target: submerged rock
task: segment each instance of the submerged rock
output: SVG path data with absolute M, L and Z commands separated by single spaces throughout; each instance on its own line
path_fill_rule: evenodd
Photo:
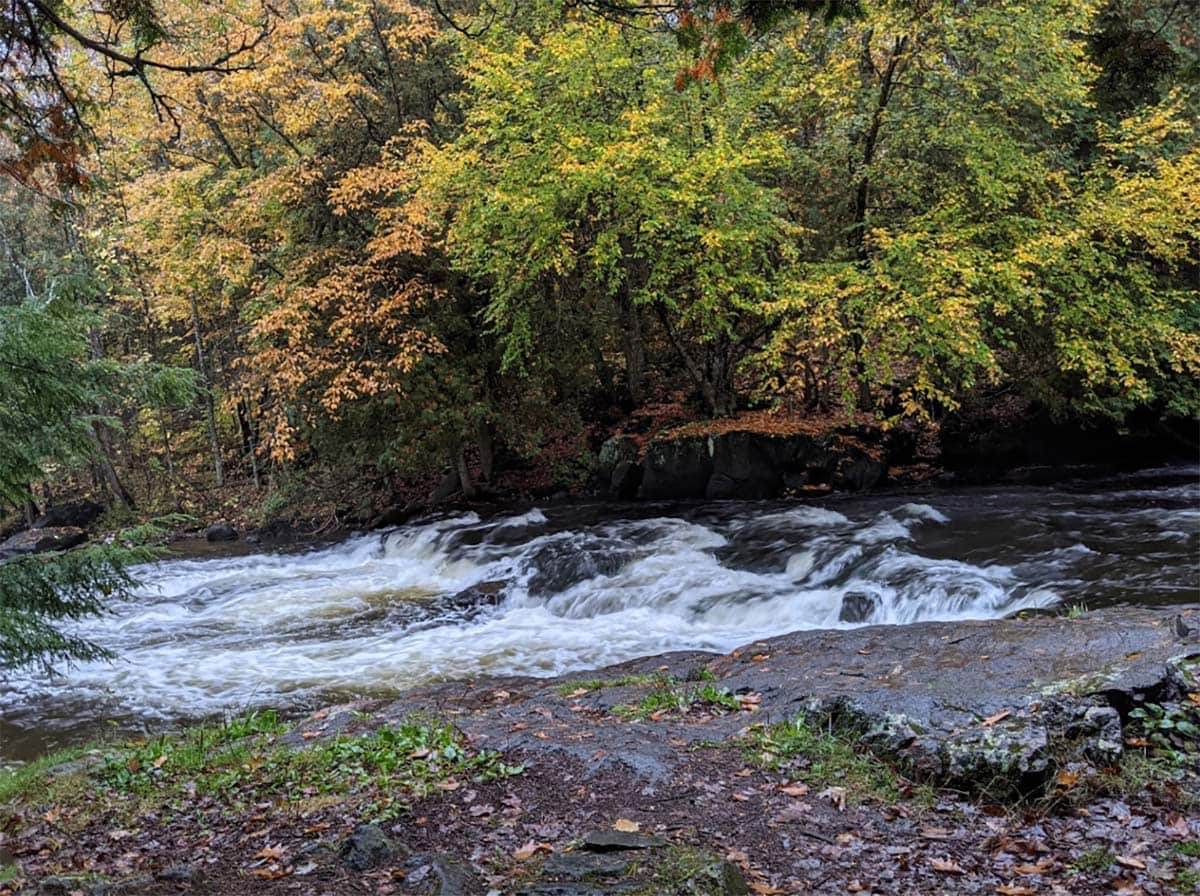
M 209 526 L 205 531 L 205 538 L 207 542 L 235 541 L 239 536 L 237 529 L 225 522 L 221 522 Z

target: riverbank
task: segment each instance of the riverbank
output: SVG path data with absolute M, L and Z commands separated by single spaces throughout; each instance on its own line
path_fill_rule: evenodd
M 869 892 L 889 893 L 1188 893 L 1200 879 L 1200 767 L 1183 723 L 1195 724 L 1200 693 L 1200 606 L 1171 610 L 1118 608 L 1077 615 L 798 633 L 752 643 L 729 654 L 674 653 L 559 679 L 500 678 L 426 686 L 394 700 L 364 701 L 323 710 L 289 729 L 265 713 L 201 733 L 84 751 L 69 762 L 4 780 L 0 847 L 14 858 L 0 893 L 458 893 L 605 894 Z

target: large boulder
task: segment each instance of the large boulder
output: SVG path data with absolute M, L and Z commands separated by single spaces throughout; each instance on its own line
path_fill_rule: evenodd
M 209 542 L 214 542 L 235 541 L 239 536 L 237 529 L 225 522 L 219 522 L 208 527 L 205 531 L 205 539 Z
M 11 556 L 65 550 L 83 543 L 87 539 L 87 535 L 81 528 L 68 526 L 62 527 L 32 529 L 17 533 L 0 544 L 0 558 Z
M 603 443 L 599 449 L 592 485 L 595 492 L 602 496 L 625 500 L 636 497 L 643 475 L 643 469 L 639 461 L 639 450 L 637 442 L 628 436 L 614 436 Z
M 714 439 L 708 436 L 699 436 L 656 441 L 648 446 L 643 464 L 643 475 L 639 496 L 649 499 L 680 499 L 704 497 L 713 471 Z
M 44 514 L 35 521 L 32 528 L 38 529 L 71 527 L 85 529 L 97 520 L 105 511 L 104 506 L 96 502 L 88 500 L 82 500 L 48 507 Z

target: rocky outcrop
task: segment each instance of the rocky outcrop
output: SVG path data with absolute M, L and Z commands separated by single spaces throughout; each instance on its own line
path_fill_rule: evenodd
M 755 694 L 754 716 L 772 722 L 801 717 L 848 734 L 918 777 L 973 790 L 1029 792 L 1045 788 L 1062 769 L 1085 765 L 1103 769 L 1119 759 L 1125 747 L 1125 726 L 1138 706 L 1178 704 L 1200 688 L 1200 606 L 1176 609 L 1110 608 L 1072 618 L 1051 616 L 798 632 L 754 643 L 724 656 L 692 652 L 647 658 L 585 675 L 589 680 L 612 680 L 615 685 L 561 697 L 572 681 L 509 679 L 430 687 L 413 692 L 384 711 L 389 717 L 456 706 L 465 710 L 456 723 L 475 741 L 534 762 L 547 752 L 572 757 L 598 771 L 615 765 L 653 786 L 667 779 L 689 743 L 739 737 L 749 722 L 745 713 L 718 714 L 701 726 L 664 720 L 652 725 L 621 726 L 603 723 L 618 705 L 635 703 L 644 695 L 629 681 L 669 674 L 682 681 L 705 676 L 732 694 Z
M 68 526 L 52 528 L 36 528 L 17 533 L 0 544 L 0 559 L 12 556 L 66 550 L 83 543 L 87 538 L 87 534 L 81 528 Z
M 85 529 L 93 524 L 105 511 L 104 506 L 88 499 L 49 507 L 33 524 L 32 528 L 39 529 L 69 527 Z
M 855 491 L 870 489 L 886 480 L 887 465 L 856 440 L 841 434 L 811 435 L 778 435 L 742 431 L 652 440 L 639 457 L 637 443 L 624 435 L 607 440 L 599 452 L 592 483 L 599 494 L 609 498 L 678 499 L 765 499 L 810 489 L 833 488 Z

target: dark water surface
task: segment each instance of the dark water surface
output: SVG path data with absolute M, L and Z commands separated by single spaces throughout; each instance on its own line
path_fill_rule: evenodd
M 1200 469 L 1189 466 L 1063 486 L 967 489 L 792 502 L 550 507 L 483 519 L 471 514 L 429 520 L 309 550 L 169 560 L 139 570 L 144 584 L 136 596 L 77 630 L 119 654 L 116 663 L 85 663 L 56 676 L 10 675 L 0 692 L 0 759 L 17 759 L 112 728 L 126 733 L 266 706 L 295 711 L 347 695 L 395 693 L 420 681 L 492 674 L 555 675 L 676 649 L 728 650 L 752 640 L 804 628 L 1000 617 L 1022 610 L 1132 603 L 1157 606 L 1200 598 Z

